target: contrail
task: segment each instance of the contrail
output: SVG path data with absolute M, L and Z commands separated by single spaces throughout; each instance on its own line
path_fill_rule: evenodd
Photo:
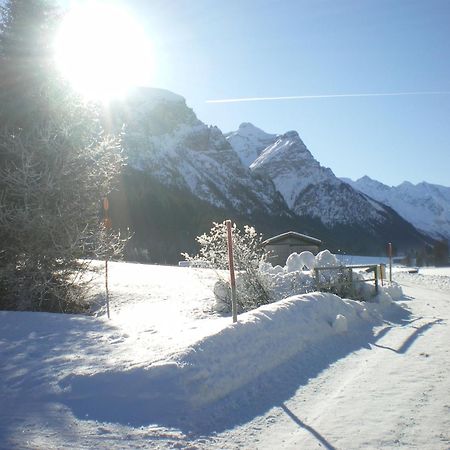
M 268 97 L 249 97 L 225 99 L 207 100 L 206 103 L 227 103 L 250 102 L 265 101 L 288 100 L 318 99 L 325 98 L 338 98 L 361 97 L 370 97 L 393 96 L 431 95 L 449 95 L 450 91 L 413 91 L 411 92 L 376 93 L 366 93 L 344 94 L 333 94 L 311 95 L 288 96 Z

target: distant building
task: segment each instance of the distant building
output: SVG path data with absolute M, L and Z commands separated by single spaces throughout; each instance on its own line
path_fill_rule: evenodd
M 287 259 L 290 254 L 295 252 L 300 253 L 304 251 L 309 251 L 316 255 L 319 251 L 322 241 L 316 238 L 312 237 L 292 231 L 290 231 L 270 238 L 262 242 L 262 244 L 265 248 L 266 252 L 270 253 L 268 261 L 275 265 L 285 265 Z

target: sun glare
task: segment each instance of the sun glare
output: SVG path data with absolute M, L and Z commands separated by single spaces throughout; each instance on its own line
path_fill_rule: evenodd
M 81 94 L 92 99 L 105 101 L 122 96 L 133 86 L 148 84 L 151 76 L 152 67 L 152 53 L 150 43 L 144 31 L 134 18 L 125 10 L 105 3 L 87 2 L 71 9 L 64 18 L 56 40 L 56 62 L 61 72 Z

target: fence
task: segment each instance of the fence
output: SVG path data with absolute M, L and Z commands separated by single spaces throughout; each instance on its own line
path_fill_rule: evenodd
M 314 268 L 316 284 L 318 290 L 331 291 L 338 295 L 342 294 L 347 296 L 352 291 L 354 282 L 374 282 L 375 292 L 376 296 L 379 292 L 379 281 L 382 285 L 385 274 L 385 264 L 372 264 L 370 265 L 355 265 L 332 267 L 318 267 Z M 355 279 L 353 271 L 356 269 L 365 269 L 365 273 L 369 274 L 369 275 L 373 273 L 373 278 Z

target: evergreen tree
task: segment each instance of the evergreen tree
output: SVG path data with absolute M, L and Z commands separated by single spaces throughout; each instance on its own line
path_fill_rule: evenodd
M 0 251 L 0 308 L 63 311 L 84 309 L 84 285 L 81 280 L 88 266 L 81 258 L 120 250 L 120 239 L 100 227 L 99 216 L 100 200 L 108 193 L 121 167 L 120 143 L 117 139 L 105 136 L 95 107 L 87 105 L 78 98 L 58 76 L 53 67 L 52 44 L 58 20 L 57 10 L 48 2 L 43 0 L 9 0 L 0 10 L 0 237 L 2 244 Z
M 8 124 L 25 125 L 27 120 L 35 120 L 43 114 L 48 105 L 49 83 L 53 77 L 49 76 L 52 71 L 52 38 L 57 20 L 57 10 L 44 0 L 8 0 L 4 6 L 0 6 L 0 67 L 1 93 L 0 116 L 2 125 Z

